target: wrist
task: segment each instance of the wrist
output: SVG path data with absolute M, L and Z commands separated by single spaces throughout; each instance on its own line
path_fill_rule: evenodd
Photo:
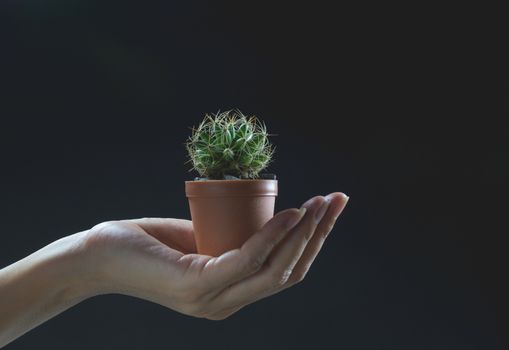
M 96 281 L 96 270 L 93 261 L 90 257 L 86 242 L 88 231 L 84 231 L 65 237 L 56 241 L 42 249 L 41 252 L 44 251 L 44 258 L 41 264 L 41 271 L 47 271 L 47 280 L 51 282 L 54 286 L 56 302 L 70 304 L 75 304 L 90 297 L 100 294 L 99 290 L 99 285 Z

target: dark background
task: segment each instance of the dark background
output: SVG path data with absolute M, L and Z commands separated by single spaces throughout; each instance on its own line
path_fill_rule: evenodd
M 47 322 L 10 344 L 7 349 L 138 349 L 142 348 L 281 349 L 502 349 L 506 347 L 507 320 L 506 255 L 502 238 L 508 230 L 501 220 L 506 211 L 504 185 L 507 179 L 508 130 L 487 122 L 488 110 L 471 118 L 472 100 L 466 93 L 475 68 L 462 52 L 474 36 L 469 27 L 457 23 L 458 11 L 337 5 L 230 1 L 3 1 L 0 7 L 1 70 L 0 139 L 0 205 L 1 217 L 0 266 L 8 265 L 56 239 L 107 220 L 151 216 L 189 218 L 183 183 L 195 175 L 188 172 L 183 142 L 205 113 L 237 107 L 261 118 L 275 135 L 276 160 L 269 170 L 277 174 L 281 184 L 276 210 L 298 206 L 310 196 L 341 190 L 352 198 L 303 284 L 247 307 L 225 321 L 217 322 L 191 318 L 138 299 L 116 295 L 92 298 Z

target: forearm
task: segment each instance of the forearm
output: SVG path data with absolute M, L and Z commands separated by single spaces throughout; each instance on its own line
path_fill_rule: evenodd
M 65 237 L 46 246 L 38 251 L 15 263 L 0 270 L 0 348 L 31 329 L 74 305 L 93 294 L 90 284 L 89 274 L 85 256 L 84 241 L 87 231 L 83 231 L 73 235 Z

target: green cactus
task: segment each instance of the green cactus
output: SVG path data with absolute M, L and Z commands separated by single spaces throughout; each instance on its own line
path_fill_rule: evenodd
M 186 144 L 189 160 L 194 165 L 191 170 L 195 170 L 203 177 L 211 179 L 223 179 L 227 176 L 234 176 L 238 178 L 257 178 L 259 173 L 268 166 L 272 159 L 275 148 L 269 143 L 265 124 L 259 121 L 255 116 L 247 117 L 238 110 L 232 110 L 210 115 L 206 114 L 204 119 L 197 128 L 192 128 L 192 133 Z

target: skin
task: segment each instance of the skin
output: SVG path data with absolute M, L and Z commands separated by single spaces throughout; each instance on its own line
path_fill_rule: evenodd
M 326 197 L 318 196 L 312 198 L 302 205 L 301 209 L 289 209 L 279 212 L 258 232 L 253 235 L 241 248 L 229 251 L 218 257 L 197 254 L 191 221 L 167 218 L 147 218 L 104 222 L 88 230 L 71 235 L 54 242 L 25 258 L 0 270 L 0 348 L 33 328 L 85 299 L 98 295 L 114 293 L 125 294 L 154 302 L 186 315 L 213 320 L 223 320 L 247 305 L 297 284 L 303 280 L 348 200 L 347 196 L 341 193 L 332 193 Z

